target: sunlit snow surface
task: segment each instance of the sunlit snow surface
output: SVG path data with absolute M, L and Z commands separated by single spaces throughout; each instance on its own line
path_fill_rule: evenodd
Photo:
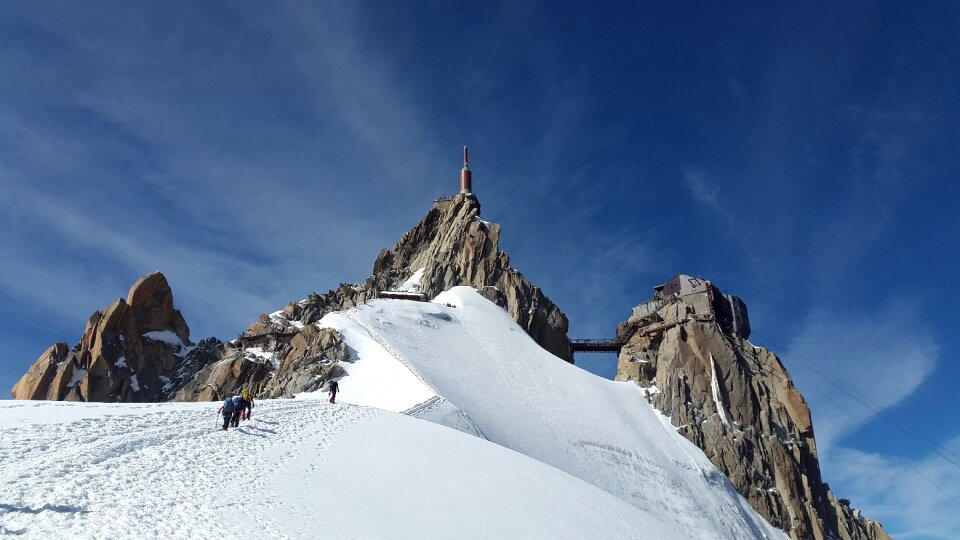
M 258 401 L 253 420 L 228 433 L 218 432 L 217 404 L 82 404 L 0 401 L 0 534 L 32 538 L 221 538 L 226 537 L 299 538 L 786 538 L 755 514 L 697 448 L 675 433 L 668 420 L 656 414 L 634 384 L 608 382 L 546 354 L 500 309 L 468 288 L 455 288 L 431 303 L 382 300 L 325 318 L 320 324 L 341 330 L 356 359 L 347 366 L 336 406 L 304 394 L 296 399 Z

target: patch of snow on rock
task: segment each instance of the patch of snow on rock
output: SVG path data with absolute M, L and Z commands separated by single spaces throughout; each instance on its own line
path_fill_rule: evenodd
M 409 278 L 402 284 L 396 288 L 397 291 L 406 292 L 419 292 L 419 285 L 425 271 L 425 268 L 420 268 Z
M 67 388 L 72 388 L 76 386 L 83 378 L 86 375 L 87 371 L 83 369 L 74 369 L 71 379 L 67 384 Z
M 249 347 L 244 349 L 244 354 L 250 355 L 259 360 L 269 362 L 276 368 L 278 365 L 278 353 L 274 351 L 267 351 L 260 347 Z
M 174 350 L 178 356 L 184 357 L 196 347 L 191 346 L 187 347 L 173 331 L 167 330 L 163 331 L 153 331 L 143 334 L 143 336 L 155 341 L 164 343 Z
M 712 394 L 715 406 L 722 421 L 727 428 L 732 430 L 733 426 L 726 407 L 723 402 L 719 384 L 719 374 L 713 357 L 711 353 L 710 357 L 711 367 L 711 386 Z

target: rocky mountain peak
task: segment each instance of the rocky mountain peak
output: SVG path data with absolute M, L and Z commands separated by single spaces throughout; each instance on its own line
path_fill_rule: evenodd
M 133 332 L 161 330 L 172 330 L 183 343 L 189 343 L 189 329 L 179 311 L 174 309 L 173 293 L 163 273 L 155 272 L 142 277 L 131 286 L 126 301 L 128 308 L 127 318 Z
M 797 540 L 816 539 L 872 540 L 890 538 L 879 523 L 863 518 L 859 512 L 839 502 L 821 478 L 816 442 L 809 408 L 776 354 L 749 342 L 750 328 L 745 304 L 735 296 L 723 294 L 709 280 L 681 274 L 654 289 L 653 299 L 635 307 L 633 315 L 618 327 L 617 340 L 622 343 L 616 380 L 633 381 L 645 389 L 652 404 L 667 416 L 683 435 L 698 445 L 760 514 Z
M 454 286 L 468 285 L 478 289 L 486 296 L 503 307 L 542 347 L 561 358 L 571 361 L 572 355 L 567 334 L 568 320 L 554 303 L 518 271 L 510 266 L 509 255 L 499 250 L 500 225 L 480 220 L 480 204 L 474 195 L 467 193 L 438 201 L 417 226 L 403 236 L 393 249 L 381 251 L 374 265 L 373 272 L 365 287 L 380 290 L 418 291 L 432 297 Z
M 119 298 L 103 310 L 92 314 L 78 343 L 71 350 L 65 342 L 54 345 L 43 354 L 13 388 L 13 398 L 18 399 L 49 399 L 54 400 L 143 402 L 170 399 L 173 391 L 195 375 L 197 364 L 209 363 L 215 354 L 208 346 L 197 348 L 189 341 L 189 329 L 180 312 L 174 308 L 173 295 L 166 278 L 157 271 L 141 278 L 130 289 L 126 299 Z

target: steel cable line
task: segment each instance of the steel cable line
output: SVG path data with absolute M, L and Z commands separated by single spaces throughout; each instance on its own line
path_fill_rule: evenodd
M 894 418 L 884 412 L 880 406 L 856 390 L 849 388 L 840 381 L 816 366 L 809 360 L 798 353 L 790 353 L 802 364 L 817 375 L 833 385 L 856 401 L 876 414 L 881 418 L 936 454 L 955 467 L 960 471 L 960 463 L 947 456 L 944 452 L 956 456 L 949 450 L 918 431 L 912 431 L 903 425 Z M 780 350 L 786 350 L 785 348 L 754 330 L 753 334 Z

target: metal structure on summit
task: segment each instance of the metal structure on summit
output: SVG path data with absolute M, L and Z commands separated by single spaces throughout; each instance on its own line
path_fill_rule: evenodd
M 469 167 L 468 160 L 468 147 L 464 144 L 463 151 L 463 166 L 460 172 L 460 189 L 459 194 L 465 194 L 474 197 L 472 190 L 472 172 Z M 456 198 L 452 195 L 440 197 L 434 201 L 438 208 L 442 210 L 446 208 L 447 204 Z
M 463 149 L 463 168 L 461 169 L 460 180 L 461 189 L 459 193 L 466 194 L 472 194 L 472 174 L 468 165 L 468 149 L 466 144 Z

